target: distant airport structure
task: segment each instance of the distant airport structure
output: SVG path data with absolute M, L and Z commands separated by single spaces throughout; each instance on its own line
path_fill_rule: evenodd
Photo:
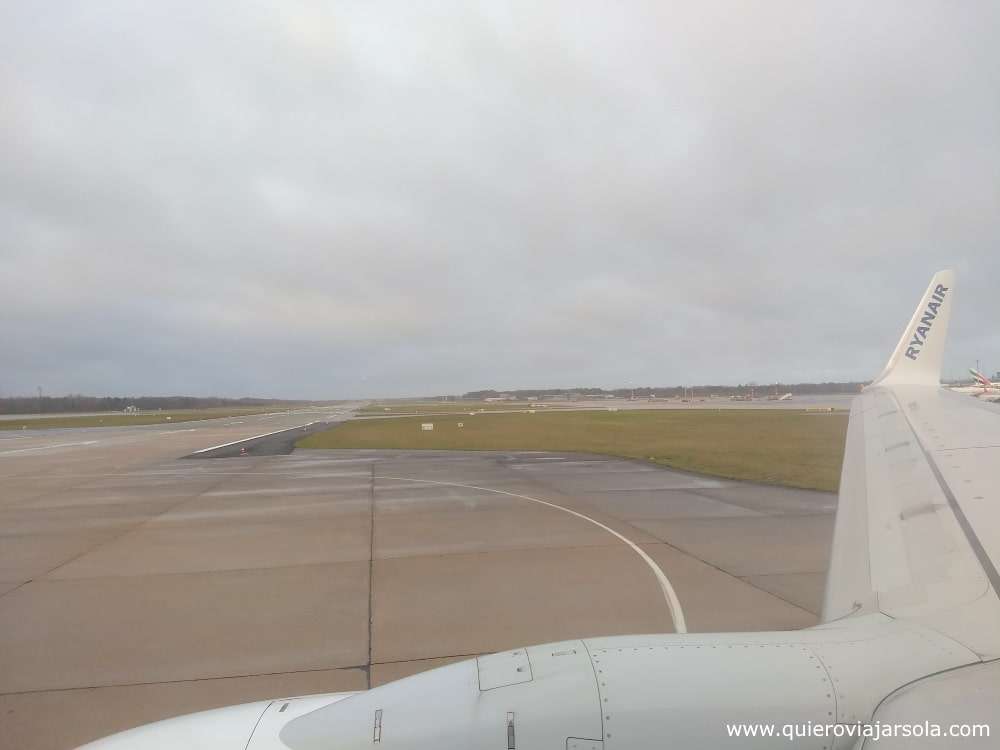
M 787 401 L 799 395 L 857 394 L 865 384 L 861 382 L 824 382 L 820 383 L 776 384 L 761 384 L 674 386 L 605 388 L 581 387 L 565 388 L 500 390 L 487 389 L 467 392 L 459 396 L 449 397 L 459 400 L 487 402 L 522 401 L 574 401 L 608 399 L 653 400 L 701 400 L 713 398 L 728 398 L 734 400 L 762 400 Z
M 313 401 L 258 398 L 234 398 L 178 396 L 91 396 L 76 394 L 53 396 L 40 395 L 0 397 L 0 414 L 62 414 L 102 412 L 134 413 L 161 410 L 177 410 L 219 408 L 239 408 L 269 406 L 284 408 L 311 404 L 328 405 L 340 403 L 336 401 Z

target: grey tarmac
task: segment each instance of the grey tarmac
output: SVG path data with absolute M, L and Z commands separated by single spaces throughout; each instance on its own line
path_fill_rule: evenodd
M 269 697 L 360 689 L 470 656 L 526 644 L 588 636 L 671 631 L 672 617 L 649 565 L 614 535 L 580 517 L 515 495 L 534 498 L 588 517 L 627 538 L 659 566 L 675 588 L 691 631 L 796 629 L 816 623 L 832 530 L 836 496 L 689 475 L 634 461 L 559 453 L 399 451 L 296 451 L 288 455 L 236 454 L 228 458 L 180 460 L 200 449 L 347 416 L 343 409 L 163 426 L 40 431 L 0 439 L 0 749 L 61 750 L 115 731 L 176 714 Z

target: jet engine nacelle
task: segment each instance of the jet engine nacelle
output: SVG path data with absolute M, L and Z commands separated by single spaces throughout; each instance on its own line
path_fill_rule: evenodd
M 94 743 L 91 750 L 163 750 L 181 747 L 196 750 L 586 750 L 676 750 L 715 748 L 737 741 L 741 748 L 788 747 L 842 748 L 854 744 L 822 736 L 788 738 L 782 728 L 868 721 L 879 702 L 903 683 L 976 660 L 968 651 L 935 634 L 875 618 L 873 625 L 842 629 L 826 627 L 790 633 L 621 636 L 563 642 L 506 651 L 448 665 L 363 692 L 278 700 L 223 709 L 160 722 Z M 733 726 L 775 726 L 773 736 L 735 736 Z M 883 668 L 872 676 L 870 665 L 877 655 Z

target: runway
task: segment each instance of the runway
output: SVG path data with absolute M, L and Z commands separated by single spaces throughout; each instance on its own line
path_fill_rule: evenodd
M 180 458 L 203 448 L 340 416 L 331 411 L 137 428 L 59 431 L 0 439 L 0 707 L 2 748 L 62 749 L 123 728 L 179 713 L 268 697 L 360 689 L 468 656 L 526 644 L 587 636 L 671 631 L 675 621 L 654 567 L 670 579 L 690 631 L 794 629 L 815 624 L 829 551 L 835 497 L 830 494 L 763 487 L 684 474 L 633 461 L 571 454 L 386 451 L 314 451 L 208 459 Z

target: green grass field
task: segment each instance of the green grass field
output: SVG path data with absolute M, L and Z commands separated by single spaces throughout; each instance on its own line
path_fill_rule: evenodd
M 848 418 L 846 413 L 810 413 L 794 410 L 701 410 L 573 411 L 527 414 L 492 414 L 430 418 L 408 417 L 380 420 L 354 420 L 299 441 L 298 448 L 352 448 L 577 451 L 649 460 L 673 468 L 723 477 L 835 492 L 838 486 Z M 420 424 L 431 420 L 435 430 L 422 432 Z
M 20 420 L 16 418 L 0 420 L 0 430 L 42 429 L 80 427 L 127 426 L 182 422 L 199 420 L 245 416 L 280 411 L 273 407 L 261 408 L 184 410 L 143 413 L 135 415 L 128 415 L 111 412 L 97 416 L 75 416 L 41 417 Z

